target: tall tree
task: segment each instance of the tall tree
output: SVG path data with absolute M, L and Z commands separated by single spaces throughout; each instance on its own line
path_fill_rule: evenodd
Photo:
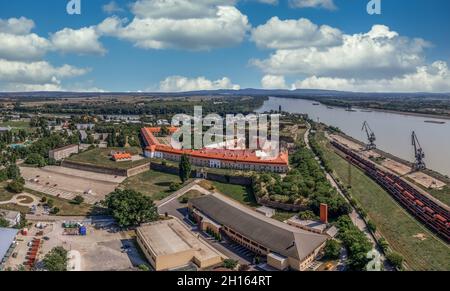
M 156 206 L 150 198 L 138 192 L 131 190 L 116 190 L 107 196 L 103 203 L 112 213 L 118 224 L 122 227 L 136 226 L 145 223 L 158 220 L 159 216 Z
M 67 256 L 68 252 L 62 247 L 55 247 L 45 256 L 43 261 L 44 265 L 45 268 L 49 271 L 67 271 L 67 266 L 68 260 Z
M 191 174 L 192 168 L 190 160 L 188 156 L 184 154 L 184 155 L 181 156 L 181 159 L 179 165 L 179 176 L 182 182 L 183 183 L 189 179 Z

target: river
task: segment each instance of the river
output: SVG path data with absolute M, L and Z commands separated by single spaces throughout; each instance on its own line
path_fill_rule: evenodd
M 300 99 L 280 98 L 270 97 L 257 112 L 263 112 L 273 110 L 278 110 L 280 105 L 284 111 L 292 113 L 301 113 L 308 114 L 311 119 L 322 122 L 328 125 L 337 127 L 347 134 L 358 140 L 365 142 L 367 141 L 367 135 L 362 130 L 362 125 L 364 121 L 368 122 L 372 130 L 375 132 L 377 139 L 376 143 L 379 149 L 409 161 L 414 161 L 414 152 L 411 141 L 411 132 L 415 131 L 419 139 L 421 145 L 426 155 L 425 160 L 428 168 L 450 176 L 450 120 L 443 120 L 431 118 L 406 115 L 376 111 L 368 112 L 364 112 L 363 109 L 355 109 L 356 113 L 347 111 L 343 108 L 330 108 L 324 105 L 313 105 L 314 101 Z M 446 122 L 445 124 L 425 123 L 430 120 Z

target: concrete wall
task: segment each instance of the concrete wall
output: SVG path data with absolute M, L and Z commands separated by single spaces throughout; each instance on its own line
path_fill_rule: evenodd
M 218 174 L 214 173 L 210 173 L 206 170 L 201 174 L 197 175 L 197 171 L 193 170 L 191 174 L 191 178 L 195 178 L 197 177 L 204 178 L 208 180 L 214 181 L 231 184 L 248 186 L 252 184 L 252 179 L 249 177 L 237 176 Z M 152 162 L 150 166 L 151 170 L 159 171 L 171 174 L 178 175 L 179 171 L 178 167 L 170 166 Z
M 297 212 L 301 211 L 308 210 L 306 207 L 299 205 L 283 203 L 275 201 L 265 199 L 258 197 L 256 197 L 257 203 L 261 205 L 269 207 L 286 211 Z
M 127 169 L 110 168 L 89 164 L 82 163 L 78 162 L 64 160 L 61 165 L 61 166 L 74 169 L 93 172 L 118 176 L 129 177 L 142 173 L 150 169 L 150 162 L 133 168 Z

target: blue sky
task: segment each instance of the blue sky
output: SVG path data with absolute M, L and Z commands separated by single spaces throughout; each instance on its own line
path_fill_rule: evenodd
M 91 91 L 177 91 L 225 88 L 312 88 L 360 91 L 417 91 L 450 92 L 450 72 L 447 65 L 450 61 L 449 16 L 450 0 L 382 0 L 382 14 L 370 16 L 366 11 L 367 0 L 139 0 L 82 0 L 82 15 L 69 15 L 65 12 L 68 0 L 16 1 L 0 0 L 0 91 L 52 90 Z M 109 25 L 100 26 L 110 19 Z

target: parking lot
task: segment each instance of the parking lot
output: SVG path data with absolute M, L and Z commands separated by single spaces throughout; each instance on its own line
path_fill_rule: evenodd
M 105 196 L 113 191 L 126 177 L 118 177 L 111 175 L 101 174 L 55 166 L 49 166 L 42 168 L 20 167 L 21 173 L 26 181 L 26 187 L 32 190 L 50 195 L 59 197 L 70 200 L 79 195 L 83 196 L 86 203 L 93 204 L 104 199 Z
M 14 250 L 15 256 L 9 259 L 6 266 L 15 269 L 25 261 L 29 247 L 28 244 L 35 238 L 40 238 L 42 241 L 42 246 L 39 251 L 38 260 L 36 267 L 41 269 L 44 256 L 54 247 L 61 246 L 73 254 L 79 254 L 79 262 L 70 264 L 80 270 L 85 271 L 131 270 L 136 269 L 139 265 L 147 263 L 145 258 L 141 256 L 140 252 L 134 238 L 134 232 L 126 232 L 118 231 L 118 228 L 109 222 L 103 222 L 98 225 L 87 225 L 87 236 L 71 235 L 66 235 L 62 226 L 62 221 L 42 223 L 43 227 L 42 229 L 36 227 L 37 223 L 35 223 L 26 236 L 19 234 L 17 238 L 18 244 Z M 39 231 L 43 231 L 41 235 L 37 235 Z

